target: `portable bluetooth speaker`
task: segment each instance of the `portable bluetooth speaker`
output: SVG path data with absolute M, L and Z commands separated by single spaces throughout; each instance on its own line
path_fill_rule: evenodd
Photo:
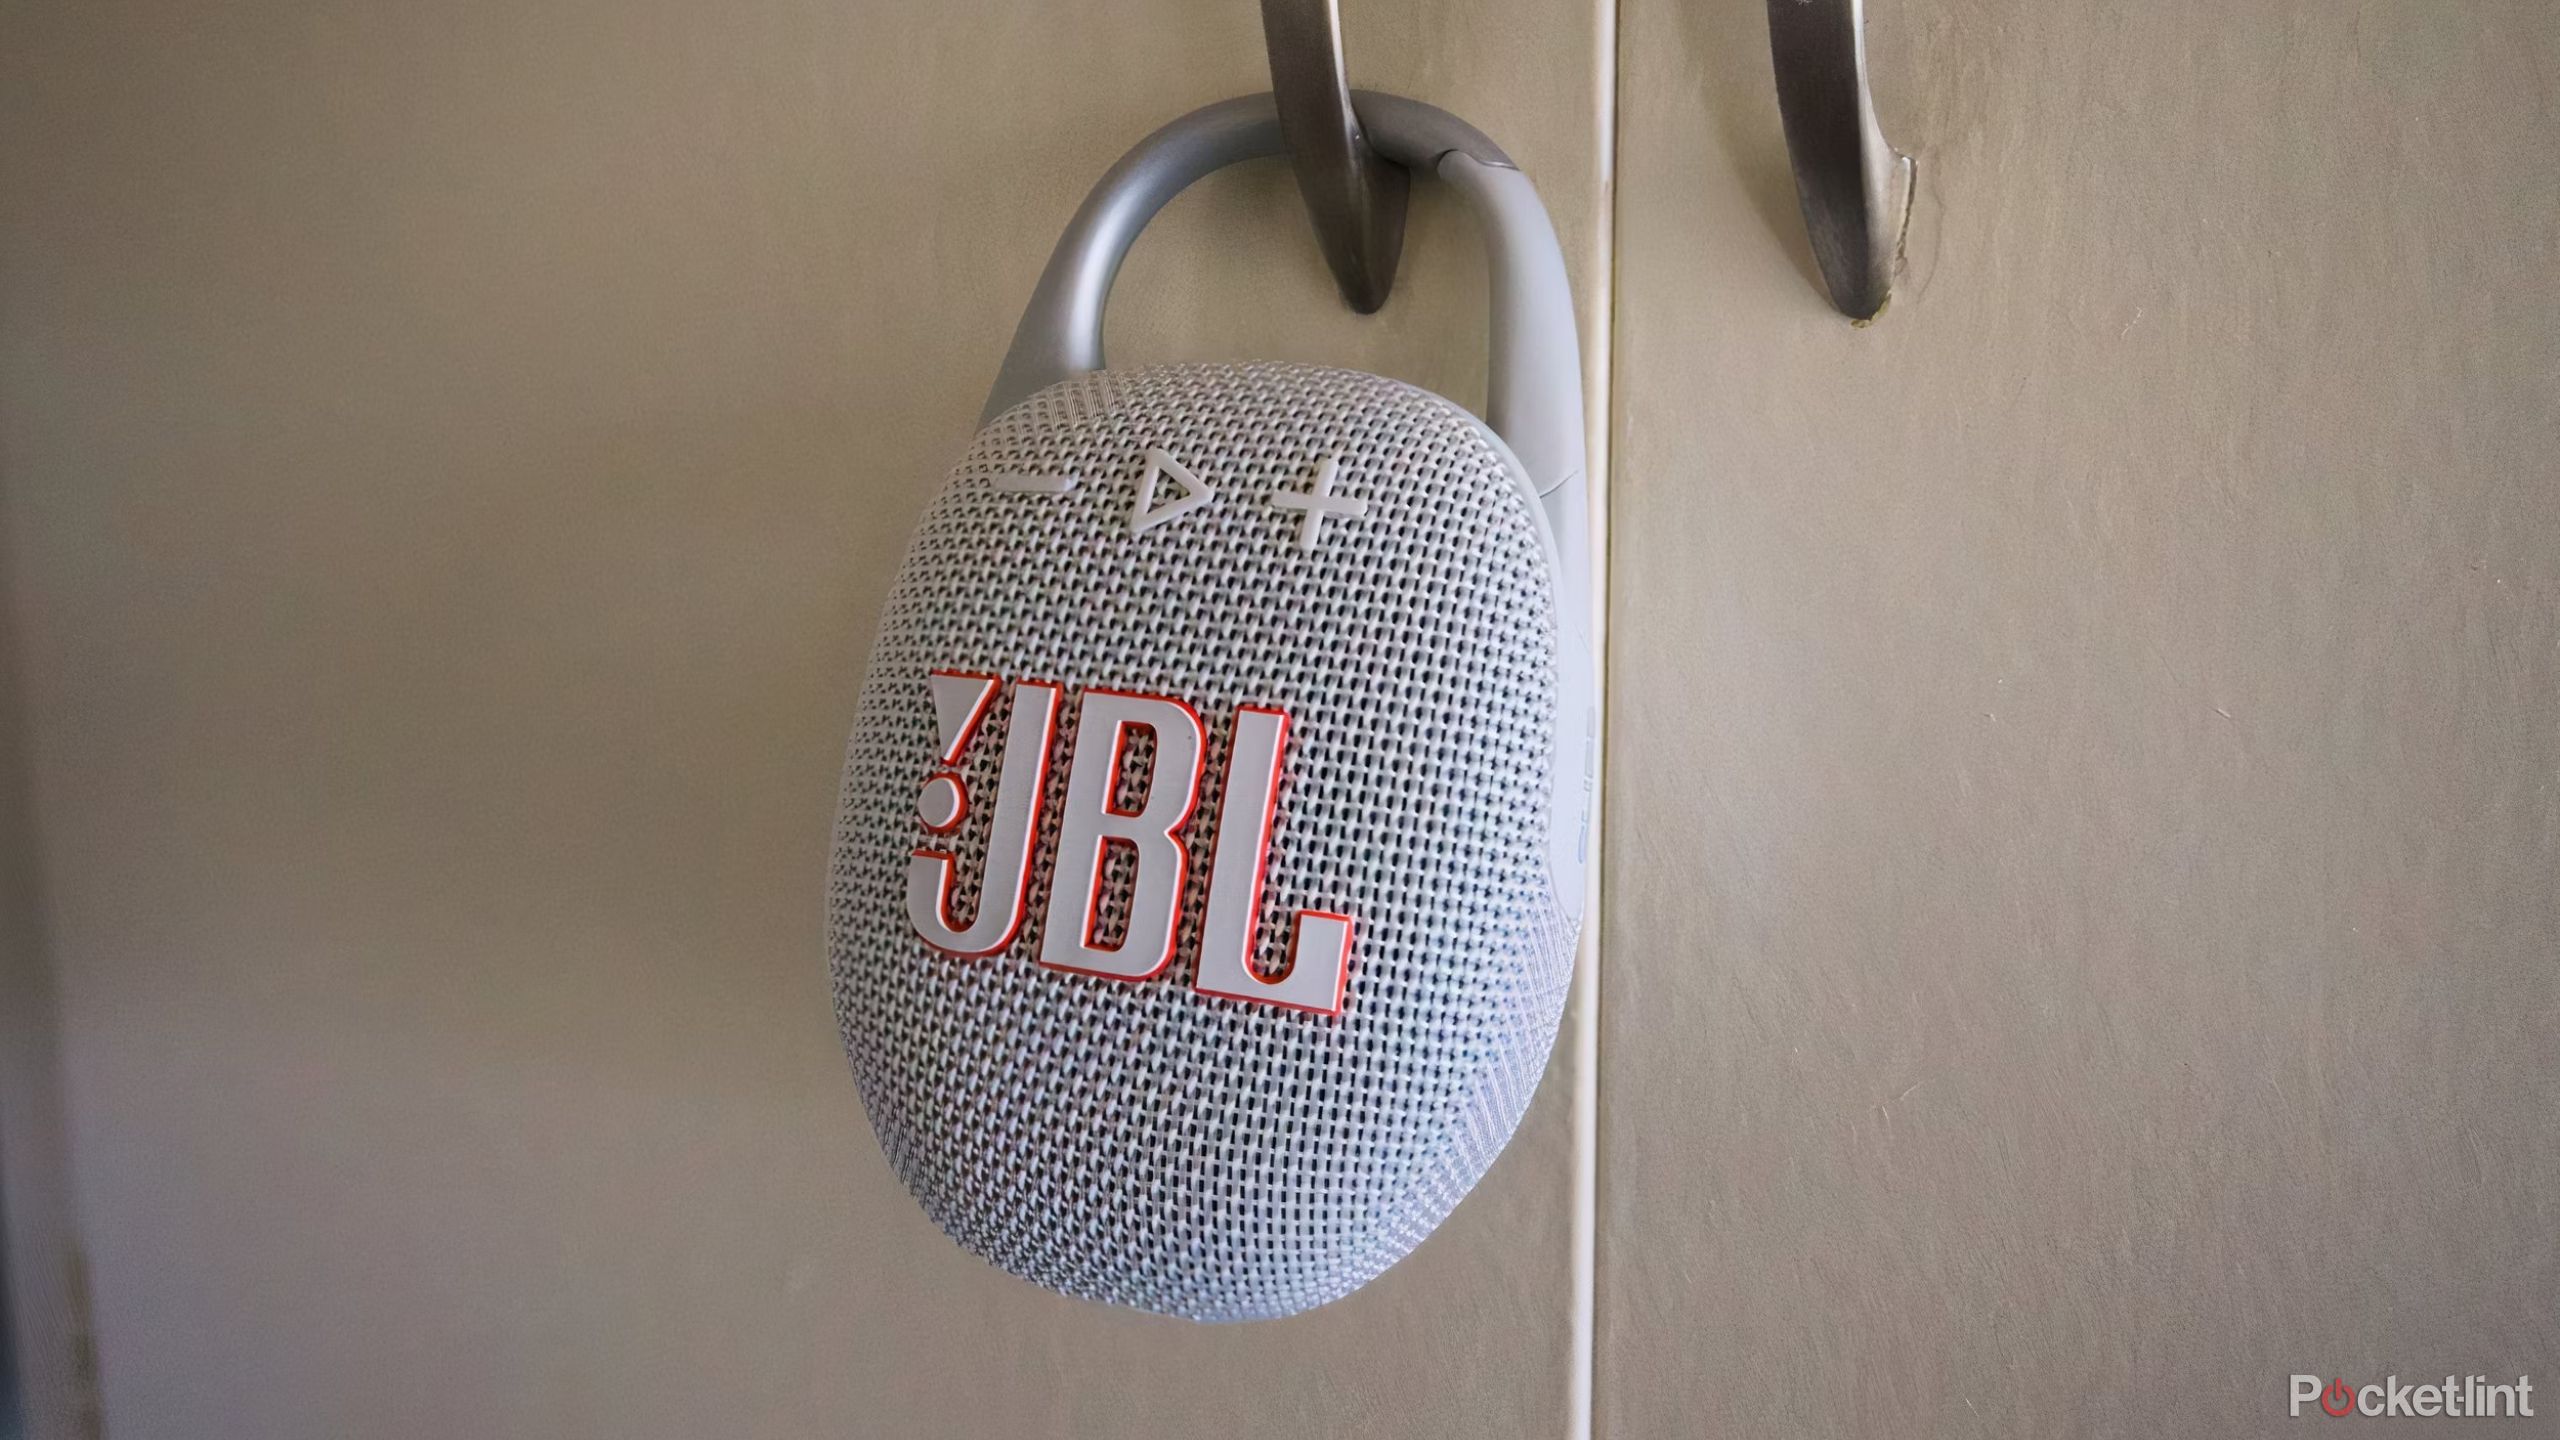
M 833 850 L 829 918 L 834 1005 L 863 1100 L 886 1155 L 930 1217 L 966 1247 L 1012 1273 L 1065 1293 L 1208 1321 L 1284 1316 L 1347 1294 L 1414 1249 L 1481 1177 L 1517 1126 L 1559 1027 L 1581 916 L 1596 687 L 1590 650 L 1579 359 L 1564 267 L 1547 217 L 1527 179 L 1479 132 L 1423 103 L 1364 93 L 1358 112 L 1379 151 L 1463 195 L 1485 231 L 1493 302 L 1488 424 L 1434 393 L 1370 374 L 1296 364 L 1187 364 L 1107 372 L 1100 359 L 1101 309 L 1137 230 L 1181 187 L 1220 165 L 1282 150 L 1268 95 L 1207 106 L 1148 137 L 1103 179 L 1062 237 L 1017 332 L 974 442 L 920 522 L 885 612 L 850 739 Z

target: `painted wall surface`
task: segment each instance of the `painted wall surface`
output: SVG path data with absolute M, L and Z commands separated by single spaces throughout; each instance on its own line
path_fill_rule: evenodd
M 2217 1436 L 2285 1432 L 2289 1377 L 2532 1373 L 2560 1414 L 2560 404 L 2560 9 L 2545 3 L 2100 4 L 2079 0 L 1877 3 L 1870 44 L 1885 128 L 1919 154 L 1920 199 L 1898 297 L 1870 330 L 1831 317 L 1808 276 L 1767 78 L 1760 0 L 1630 0 L 1623 13 L 1609 898 L 1604 943 L 1600 1431 L 1609 1436 Z
M 871 630 L 909 526 L 964 445 L 1020 304 L 1074 203 L 1123 147 L 1181 109 L 1267 84 L 1252 5 L 459 0 L 453 4 L 43 0 L 0 9 L 0 448 L 79 1216 L 91 1252 L 108 1434 L 145 1437 L 1545 1434 L 1567 1423 L 1570 1107 L 1551 1082 L 1509 1154 L 1442 1232 L 1378 1285 L 1316 1316 L 1247 1331 L 1156 1321 L 1043 1296 L 942 1241 L 877 1156 L 832 1029 L 821 944 L 822 882 L 839 756 Z M 1281 166 L 1264 163 L 1182 198 L 1133 255 L 1110 337 L 1121 358 L 1329 358 L 1476 399 L 1483 385 L 1482 251 L 1456 205 L 1422 194 L 1397 300 L 1373 322 L 1339 308 Z M 1383 0 L 1351 7 L 1357 78 L 1457 108 L 1506 141 L 1544 188 L 1584 283 L 1600 220 L 1593 7 Z
M 43 929 L 36 831 L 23 764 L 24 718 L 16 678 L 14 627 L 0 605 L 0 1308 L 0 1341 L 12 1347 L 0 1370 L 14 1368 L 13 1385 L 0 1385 L 0 1436 L 78 1434 L 97 1420 L 84 1381 L 92 1362 L 82 1315 L 83 1280 L 69 1176 L 61 1098 L 57 1015 Z M 6 579 L 6 546 L 0 546 L 0 583 Z M 0 507 L 0 533 L 6 533 L 5 507 Z

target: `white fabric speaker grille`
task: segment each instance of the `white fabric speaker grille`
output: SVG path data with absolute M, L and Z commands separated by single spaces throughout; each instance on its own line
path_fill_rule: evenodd
M 1048 388 L 987 425 L 923 519 L 886 608 L 847 753 L 829 888 L 834 1006 L 867 1112 L 889 1160 L 931 1218 L 966 1247 L 1012 1273 L 1069 1294 L 1208 1321 L 1286 1315 L 1344 1295 L 1410 1252 L 1482 1176 L 1516 1126 L 1554 1042 L 1571 968 L 1576 918 L 1555 893 L 1545 859 L 1556 688 L 1552 561 L 1532 501 L 1499 443 L 1465 410 L 1418 388 L 1355 371 L 1269 364 L 1172 366 L 1089 376 Z M 1173 965 L 1145 983 L 1066 973 L 1035 964 L 1061 780 L 1053 764 L 1024 925 L 1009 947 L 985 959 L 959 959 L 924 946 L 902 911 L 902 873 L 923 834 L 915 806 L 938 742 L 926 674 L 940 668 L 1065 685 L 1055 757 L 1071 755 L 1079 694 L 1097 686 L 1181 696 L 1209 729 L 1200 800 L 1183 834 L 1193 858 Z M 1255 954 L 1274 961 L 1299 908 L 1355 917 L 1346 1000 L 1332 1017 L 1207 996 L 1190 988 L 1228 736 L 1237 704 L 1278 705 L 1292 714 Z M 1149 448 L 1164 449 L 1217 488 L 1215 501 L 1132 536 L 1129 517 Z M 1311 553 L 1298 548 L 1300 515 L 1269 502 L 1338 456 L 1335 492 L 1367 501 L 1365 516 L 1328 518 Z M 942 842 L 960 858 L 953 910 L 972 915 L 988 817 L 977 812 Z M 993 794 L 1007 699 L 960 765 L 971 795 Z M 1065 495 L 999 488 L 1015 475 L 1074 479 Z M 1105 890 L 1127 886 L 1126 856 L 1117 854 Z

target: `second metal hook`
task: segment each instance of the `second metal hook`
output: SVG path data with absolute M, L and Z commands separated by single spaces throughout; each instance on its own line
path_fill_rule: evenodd
M 1868 82 L 1862 0 L 1766 0 L 1776 86 L 1787 146 L 1812 249 L 1835 307 L 1861 322 L 1880 313 L 1888 297 L 1911 200 L 1912 161 L 1892 148 L 1879 127 Z
M 1347 82 L 1337 0 L 1260 0 L 1278 119 L 1300 189 L 1321 247 L 1347 305 L 1362 314 L 1380 309 L 1391 291 L 1401 251 L 1409 182 L 1405 171 L 1377 154 L 1363 135 Z

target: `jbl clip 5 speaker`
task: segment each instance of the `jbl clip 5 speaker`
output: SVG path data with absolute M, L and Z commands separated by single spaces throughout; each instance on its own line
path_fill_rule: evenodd
M 886 606 L 847 752 L 832 857 L 829 922 L 834 1005 L 865 1107 L 888 1159 L 931 1218 L 964 1246 L 1014 1274 L 1065 1293 L 1208 1321 L 1283 1316 L 1344 1296 L 1414 1249 L 1483 1175 L 1516 1127 L 1557 1035 L 1581 918 L 1596 686 L 1590 649 L 1580 366 L 1566 273 L 1549 221 L 1528 180 L 1473 127 L 1420 102 L 1364 93 L 1358 109 L 1373 145 L 1462 194 L 1485 232 L 1493 298 L 1488 425 L 1439 395 L 1370 374 L 1298 364 L 1189 364 L 1105 371 L 1100 344 L 1104 300 L 1134 235 L 1175 192 L 1216 167 L 1283 149 L 1268 95 L 1209 105 L 1149 136 L 1105 175 L 1060 240 L 1016 333 L 975 440 L 923 517 Z

